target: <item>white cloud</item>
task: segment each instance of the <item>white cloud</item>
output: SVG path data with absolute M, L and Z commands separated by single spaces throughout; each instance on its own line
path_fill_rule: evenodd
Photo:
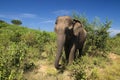
M 41 18 L 39 23 L 45 23 L 43 24 L 48 23 L 54 23 L 56 21 L 54 19 L 48 18 Z
M 0 14 L 0 18 L 9 18 L 9 16 L 7 15 Z
M 54 23 L 56 21 L 54 20 L 45 20 L 43 21 L 39 22 L 41 23 Z
M 24 13 L 19 15 L 23 18 L 36 18 L 37 16 L 38 15 L 28 13 Z
M 119 29 L 115 29 L 111 28 L 109 30 L 111 36 L 114 36 L 118 33 L 120 33 L 120 30 Z
M 71 14 L 72 11 L 70 10 L 60 10 L 52 12 L 57 15 L 67 15 Z
M 31 18 L 36 18 L 37 16 L 38 15 L 27 13 L 22 13 L 20 14 L 8 14 L 10 15 L 4 14 L 0 14 L 0 18 L 13 19 L 18 19 Z

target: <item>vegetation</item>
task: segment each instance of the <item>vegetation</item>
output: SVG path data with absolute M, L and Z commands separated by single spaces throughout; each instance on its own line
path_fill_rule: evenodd
M 0 23 L 5 23 L 5 21 L 1 20 L 0 19 Z
M 0 29 L 2 27 L 6 27 L 8 25 L 5 21 L 1 20 L 0 21 Z
M 101 22 L 97 19 L 90 23 L 85 16 L 73 15 L 73 18 L 80 20 L 83 24 L 88 33 L 86 42 L 83 51 L 85 54 L 80 58 L 75 60 L 72 65 L 67 66 L 64 70 L 56 71 L 53 65 L 53 64 L 56 52 L 56 36 L 54 32 L 50 32 L 35 30 L 31 29 L 21 26 L 13 25 L 9 24 L 4 21 L 0 21 L 0 80 L 51 80 L 119 80 L 120 78 L 120 67 L 119 69 L 120 63 L 119 64 L 120 56 L 120 46 L 119 48 L 120 42 L 120 38 L 118 35 L 112 38 L 109 35 L 108 29 L 109 29 L 111 25 L 111 21 L 106 20 L 104 23 Z M 65 61 L 65 60 L 63 55 L 61 62 L 63 65 Z
M 115 37 L 109 39 L 108 44 L 111 52 L 116 54 L 120 55 L 120 46 L 118 45 L 120 45 L 119 41 L 120 43 L 120 38 L 117 34 Z
M 34 30 L 23 27 L 18 26 L 14 25 L 6 24 L 8 26 L 4 27 L 1 27 L 0 32 L 0 80 L 16 80 L 14 79 L 22 80 L 23 78 L 23 73 L 24 73 L 36 67 L 36 64 L 34 62 L 40 59 L 41 57 L 42 59 L 41 54 L 44 50 L 44 45 L 45 45 L 50 42 L 52 42 L 52 39 L 55 40 L 55 39 L 51 38 L 51 34 L 53 33 L 49 34 L 48 32 L 42 31 L 44 32 L 40 31 Z
M 73 15 L 73 18 L 75 18 L 79 20 L 83 23 L 84 26 L 87 31 L 87 39 L 85 49 L 84 48 L 85 53 L 90 55 L 95 56 L 96 55 L 97 56 L 101 56 L 99 55 L 104 56 L 106 56 L 106 52 L 108 49 L 107 41 L 109 38 L 109 34 L 108 30 L 111 26 L 111 21 L 106 20 L 106 22 L 105 23 L 101 23 L 99 19 L 95 18 L 95 20 L 93 22 L 89 23 L 87 19 L 88 18 L 83 17 L 85 16 Z
M 120 37 L 120 33 L 119 33 L 115 35 L 118 37 Z
M 19 20 L 12 20 L 11 23 L 17 25 L 21 25 L 23 23 Z
M 83 16 L 75 15 L 73 15 L 73 17 L 81 21 L 86 29 L 88 34 L 87 35 L 87 40 L 84 48 L 84 52 L 86 55 L 82 57 L 81 58 L 76 60 L 70 68 L 71 72 L 73 72 L 74 79 L 77 80 L 116 80 L 117 78 L 119 79 L 120 77 L 114 78 L 113 79 L 113 75 L 109 75 L 111 77 L 107 78 L 104 77 L 107 77 L 107 75 L 106 76 L 101 75 L 101 70 L 100 72 L 101 68 L 103 71 L 107 69 L 104 67 L 107 67 L 106 64 L 113 64 L 109 62 L 111 62 L 111 60 L 108 55 L 111 55 L 111 53 L 117 53 L 115 52 L 119 53 L 119 49 L 120 50 L 118 46 L 119 44 L 116 40 L 120 41 L 118 37 L 116 38 L 111 38 L 109 35 L 108 29 L 111 27 L 111 21 L 106 20 L 105 23 L 101 23 L 98 19 L 95 19 L 93 22 L 89 23 L 87 19 Z M 119 65 L 115 65 L 116 67 Z M 119 67 L 118 72 L 120 69 Z M 105 71 L 106 75 L 107 73 L 107 71 L 106 73 Z M 108 75 L 109 73 L 108 71 Z M 115 74 L 114 76 L 116 76 Z M 104 78 L 102 78 L 103 76 Z M 119 72 L 118 73 L 119 75 Z

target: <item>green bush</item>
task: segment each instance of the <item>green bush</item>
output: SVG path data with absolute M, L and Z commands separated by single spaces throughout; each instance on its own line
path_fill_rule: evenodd
M 116 37 L 120 37 L 120 33 L 118 33 L 117 32 Z
M 38 47 L 40 52 L 42 52 L 46 49 L 44 49 L 45 44 L 50 42 L 51 40 L 52 42 L 50 34 L 44 31 L 42 32 L 38 34 L 37 33 L 36 40 L 37 38 L 37 43 L 36 47 Z
M 87 65 L 83 65 L 81 62 L 83 61 L 76 61 L 72 66 L 71 71 L 72 69 L 73 74 L 72 72 L 72 76 L 73 76 L 75 80 L 86 80 L 87 79 L 86 70 L 85 72 L 86 66 Z
M 28 32 L 26 33 L 21 36 L 21 40 L 29 46 L 33 46 L 33 45 L 37 44 L 36 36 L 35 33 L 31 32 Z
M 108 40 L 108 44 L 111 52 L 114 53 L 119 54 L 120 56 L 120 37 L 118 36 L 111 38 Z
M 87 32 L 87 38 L 86 43 L 84 49 L 84 53 L 88 53 L 89 55 L 96 56 L 98 55 L 99 57 L 99 55 L 106 56 L 106 52 L 108 49 L 107 41 L 109 38 L 109 32 L 108 31 L 111 25 L 111 21 L 106 20 L 106 22 L 104 23 L 101 22 L 97 19 L 96 19 L 91 23 L 90 24 L 85 16 L 73 15 L 73 18 L 80 20 L 84 26 Z
M 106 65 L 107 64 L 111 61 L 107 58 L 99 56 L 95 56 L 93 57 L 88 55 L 84 55 L 86 56 L 82 56 L 81 58 L 75 60 L 72 65 L 68 66 L 68 70 L 70 70 L 72 75 L 74 78 L 74 80 L 99 80 L 101 76 L 100 75 L 99 73 L 100 69 L 104 69 Z
M 26 27 L 20 27 L 16 25 L 12 25 L 8 24 L 9 25 L 0 29 L 0 80 L 22 80 L 24 79 L 23 74 L 24 73 L 28 71 L 32 70 L 36 67 L 36 63 L 41 57 L 41 53 L 46 49 L 44 48 L 47 43 L 50 43 L 50 41 L 54 41 L 52 36 L 55 36 L 51 33 L 43 31 L 39 31 L 25 28 Z
M 21 33 L 16 31 L 15 33 L 14 31 L 14 33 L 10 38 L 11 41 L 14 42 L 20 42 L 21 40 L 21 36 L 22 34 Z
M 0 71 L 1 75 L 0 73 L 0 79 L 3 80 L 12 80 L 16 79 L 20 80 L 24 77 L 21 76 L 23 76 L 23 72 L 24 72 L 22 68 L 24 67 L 24 62 L 26 53 L 26 49 L 24 45 L 18 44 L 20 45 L 17 45 L 13 43 L 11 43 L 11 44 L 6 47 L 8 48 L 6 48 L 2 46 L 0 48 L 1 55 L 0 56 Z
M 4 22 L 0 22 L 0 28 L 8 26 L 8 24 Z
M 81 59 L 76 59 L 76 60 L 70 68 L 70 71 L 71 69 L 73 73 L 72 73 L 75 79 L 76 80 L 94 80 L 99 79 L 99 76 L 97 72 L 98 69 L 96 68 L 104 67 L 105 63 L 103 63 L 104 61 L 102 63 L 102 60 L 105 60 L 106 63 L 107 61 L 106 62 L 107 56 L 107 51 L 109 51 L 109 47 L 108 43 L 109 39 L 109 33 L 108 31 L 111 25 L 111 21 L 106 20 L 105 23 L 100 22 L 100 20 L 96 19 L 92 22 L 88 22 L 88 20 L 85 16 L 81 16 L 80 14 L 80 16 L 75 14 L 74 16 L 73 14 L 73 18 L 78 19 L 76 20 L 80 20 L 87 32 L 87 37 L 83 51 L 86 55 L 80 58 Z
M 17 25 L 21 25 L 23 23 L 19 20 L 12 20 L 11 23 Z

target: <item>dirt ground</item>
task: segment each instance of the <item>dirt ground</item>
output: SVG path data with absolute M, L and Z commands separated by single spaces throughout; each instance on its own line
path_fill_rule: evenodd
M 32 71 L 30 72 L 25 73 L 24 75 L 27 80 L 73 80 L 73 78 L 71 76 L 69 71 L 64 71 L 63 73 L 59 73 L 54 67 L 52 64 L 48 64 L 47 61 L 48 60 L 43 60 L 42 62 L 42 60 L 38 62 L 38 67 Z M 115 53 L 111 53 L 110 52 L 109 57 L 115 64 L 120 64 L 120 55 L 114 54 Z M 103 70 L 100 71 L 103 72 L 104 72 L 104 68 Z M 109 67 L 111 66 L 109 65 L 108 65 Z

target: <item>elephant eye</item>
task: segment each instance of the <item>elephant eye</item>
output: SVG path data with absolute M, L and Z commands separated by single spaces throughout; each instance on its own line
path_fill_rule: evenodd
M 57 24 L 57 22 L 54 23 Z
M 55 24 L 57 24 L 57 20 L 56 19 Z

